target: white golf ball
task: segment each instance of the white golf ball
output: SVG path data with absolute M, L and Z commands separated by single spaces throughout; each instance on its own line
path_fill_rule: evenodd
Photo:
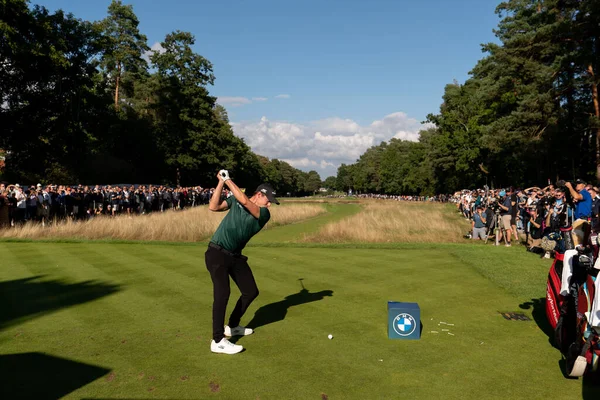
M 331 334 L 329 334 L 328 337 L 330 340 L 333 339 L 333 335 Z

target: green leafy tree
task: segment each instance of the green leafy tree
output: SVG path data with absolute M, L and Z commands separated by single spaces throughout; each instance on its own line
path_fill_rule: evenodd
M 317 192 L 321 186 L 321 180 L 320 176 L 317 171 L 312 170 L 307 173 L 307 177 L 305 182 L 304 183 L 305 190 L 313 194 Z
M 50 181 L 75 182 L 81 178 L 87 157 L 97 140 L 108 127 L 112 118 L 106 107 L 110 99 L 104 93 L 101 82 L 97 80 L 97 59 L 100 52 L 100 36 L 92 24 L 78 20 L 62 11 L 51 13 L 43 7 L 35 7 L 29 11 L 24 1 L 12 0 L 4 3 L 6 12 L 1 23 L 0 57 L 3 61 L 0 71 L 1 92 L 0 124 L 2 131 L 0 138 L 0 147 L 8 151 L 6 178 L 23 182 L 46 182 Z
M 157 140 L 167 166 L 169 179 L 178 183 L 212 179 L 217 171 L 226 166 L 231 161 L 223 151 L 227 144 L 227 135 L 222 130 L 222 125 L 215 116 L 215 98 L 209 95 L 206 85 L 215 83 L 211 63 L 203 57 L 193 52 L 191 47 L 195 42 L 194 36 L 189 33 L 177 31 L 167 35 L 161 45 L 165 52 L 155 52 L 150 59 L 157 70 L 156 87 L 156 101 L 153 105 L 156 117 Z
M 322 186 L 323 187 L 329 190 L 335 190 L 337 181 L 336 177 L 332 176 L 329 176 L 323 181 Z
M 296 170 L 295 172 L 295 176 L 296 188 L 295 192 L 297 195 L 301 195 L 310 194 L 310 192 L 306 190 L 306 183 L 308 179 L 308 173 L 305 172 L 300 170 Z
M 354 165 L 354 169 L 352 174 L 354 187 L 357 191 L 371 193 L 380 193 L 382 189 L 382 181 L 379 173 L 381 164 L 381 158 L 387 144 L 384 142 L 379 145 L 369 148 L 359 159 Z
M 335 185 L 336 190 L 347 192 L 352 188 L 354 188 L 353 178 L 350 166 L 343 163 L 338 167 L 336 178 L 336 187 Z
M 244 187 L 254 190 L 262 181 L 264 174 L 265 174 L 257 155 L 252 152 L 249 146 L 245 143 L 243 139 L 235 136 L 229 121 L 226 109 L 222 106 L 217 104 L 214 109 L 214 115 L 218 129 L 217 135 L 224 144 L 224 148 L 221 149 L 222 153 L 218 157 L 225 157 L 221 164 L 232 172 L 236 178 L 237 182 Z
M 437 126 L 437 130 L 433 131 L 429 138 L 431 154 L 431 159 L 438 181 L 442 186 L 436 188 L 443 192 L 451 191 L 461 187 L 473 187 L 480 183 L 480 173 L 477 166 L 482 160 L 481 137 L 481 121 L 485 115 L 480 99 L 478 80 L 469 80 L 465 85 L 453 84 L 446 86 L 439 115 L 429 115 L 428 120 Z
M 124 82 L 131 92 L 134 84 L 133 80 L 136 76 L 147 73 L 147 63 L 141 56 L 149 49 L 146 36 L 139 32 L 139 21 L 131 5 L 125 5 L 119 0 L 113 0 L 108 8 L 108 16 L 99 23 L 105 42 L 101 65 L 108 76 L 114 91 L 114 103 L 115 109 L 119 109 L 120 94 Z

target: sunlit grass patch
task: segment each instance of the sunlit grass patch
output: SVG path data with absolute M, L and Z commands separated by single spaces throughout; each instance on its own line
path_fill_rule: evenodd
M 451 242 L 463 242 L 465 232 L 469 230 L 470 224 L 450 209 L 450 205 L 433 203 L 401 202 L 386 200 L 360 201 L 365 207 L 360 213 L 340 221 L 329 224 L 323 227 L 316 233 L 306 236 L 305 241 L 322 243 L 327 242 L 335 243 L 346 242 L 368 242 L 372 243 L 391 242 L 420 243 Z

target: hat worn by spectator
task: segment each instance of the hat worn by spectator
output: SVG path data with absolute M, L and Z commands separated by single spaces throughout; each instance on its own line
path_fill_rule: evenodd
M 506 195 L 506 193 L 503 189 L 502 191 L 500 191 L 499 195 L 502 197 Z
M 584 186 L 587 182 L 585 180 L 581 179 L 576 179 L 575 183 L 578 185 L 579 184 L 584 184 Z

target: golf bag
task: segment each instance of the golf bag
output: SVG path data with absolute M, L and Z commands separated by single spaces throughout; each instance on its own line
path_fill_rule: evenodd
M 564 255 L 560 253 L 556 253 L 553 263 L 548 274 L 546 298 L 546 314 L 552 329 L 556 329 L 558 323 L 561 316 L 561 312 L 565 299 L 560 293 L 562 272 L 563 268 L 563 261 Z
M 554 343 L 566 359 L 566 373 L 572 377 L 582 376 L 586 373 L 597 373 L 600 354 L 599 334 L 600 328 L 600 298 L 596 300 L 596 293 L 599 289 L 596 280 L 599 270 L 594 267 L 593 261 L 598 254 L 597 244 L 588 242 L 588 246 L 572 249 L 573 238 L 565 240 L 565 236 L 571 236 L 571 230 L 561 230 L 561 235 L 552 237 L 556 242 L 556 250 L 555 259 L 548 276 L 546 299 L 546 312 L 548 320 L 554 331 Z M 600 268 L 600 262 L 595 264 Z
M 591 315 L 600 311 L 594 308 L 594 303 L 596 292 L 599 288 L 596 282 L 598 269 L 595 276 L 591 273 L 587 275 L 585 282 L 579 288 L 577 298 L 576 329 L 575 330 L 577 335 L 574 341 L 570 344 L 566 354 L 566 368 L 569 376 L 576 377 L 582 376 L 586 373 L 593 374 L 598 372 L 598 362 L 600 358 L 600 345 L 599 340 L 600 324 L 596 316 Z

